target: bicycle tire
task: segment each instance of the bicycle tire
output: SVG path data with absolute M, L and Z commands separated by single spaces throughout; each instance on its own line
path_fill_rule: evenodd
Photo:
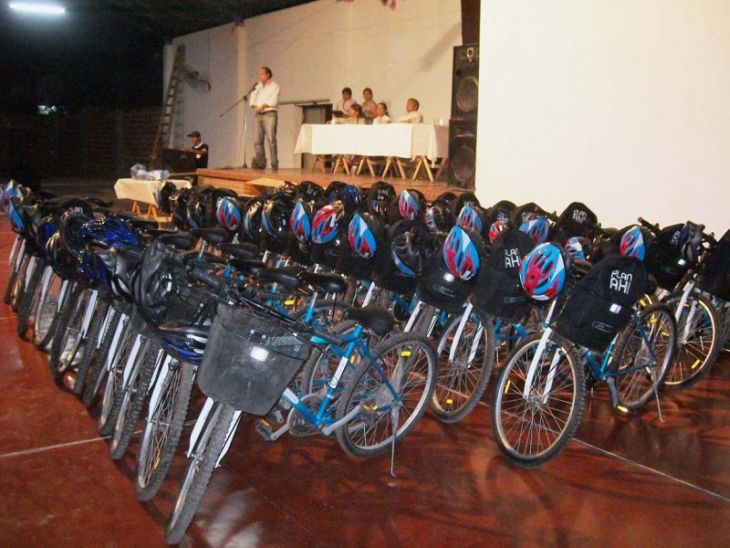
M 677 348 L 674 361 L 669 367 L 662 384 L 663 389 L 672 390 L 686 388 L 694 385 L 709 373 L 717 359 L 720 351 L 720 325 L 718 313 L 711 301 L 702 294 L 691 294 L 688 301 L 695 298 L 709 318 L 712 333 L 710 343 L 710 348 L 703 359 L 695 358 L 693 364 L 689 366 L 690 373 L 685 375 L 685 367 L 682 360 L 686 357 L 691 360 L 689 346 L 680 342 L 684 326 L 681 318 L 676 322 L 677 334 Z M 677 294 L 672 294 L 663 302 L 675 309 L 681 296 Z M 672 303 L 676 304 L 672 307 Z
M 122 316 L 112 305 L 111 316 L 106 329 L 103 335 L 102 342 L 98 350 L 95 352 L 88 370 L 87 376 L 84 382 L 84 387 L 82 399 L 83 404 L 88 408 L 92 406 L 96 399 L 103 375 L 105 371 L 105 364 L 106 358 L 113 340 L 117 325 Z
M 640 370 L 624 375 L 617 374 L 613 379 L 620 405 L 630 414 L 637 414 L 655 394 L 654 386 L 659 387 L 664 379 L 672 362 L 677 338 L 676 323 L 672 309 L 667 304 L 652 304 L 642 309 L 640 315 L 643 320 L 649 316 L 654 315 L 652 326 L 656 328 L 657 321 L 656 314 L 664 315 L 665 322 L 657 328 L 669 330 L 664 336 L 670 338 L 666 343 L 668 350 L 667 354 L 660 358 L 661 363 L 657 372 L 655 381 L 651 380 L 648 388 L 639 395 L 632 397 L 628 395 L 638 385 L 646 374 Z M 614 371 L 624 363 L 621 358 L 626 351 L 633 355 L 629 366 L 634 366 L 634 357 L 643 349 L 643 341 L 637 351 L 630 346 L 635 339 L 634 334 L 637 327 L 634 320 L 619 335 L 611 362 Z M 652 346 L 656 354 L 656 340 L 652 340 Z M 631 374 L 631 379 L 626 378 Z
M 130 358 L 129 353 L 134 347 L 141 335 L 132 328 L 130 320 L 120 338 L 117 350 L 118 359 L 115 357 L 112 363 L 112 369 L 108 372 L 102 397 L 102 403 L 97 422 L 97 430 L 101 436 L 106 436 L 112 433 L 122 403 L 124 370 Z M 140 346 L 139 352 L 143 351 Z M 140 342 L 141 346 L 145 342 Z
M 372 458 L 389 450 L 394 438 L 396 444 L 409 434 L 422 417 L 432 397 L 436 381 L 438 358 L 431 342 L 424 337 L 410 333 L 403 333 L 386 339 L 377 345 L 372 354 L 380 360 L 390 351 L 402 347 L 409 347 L 409 353 L 416 344 L 425 353 L 427 368 L 424 388 L 413 411 L 402 426 L 398 425 L 393 433 L 391 416 L 391 434 L 371 447 L 366 447 L 353 441 L 352 434 L 359 430 L 359 426 L 354 423 L 356 417 L 336 431 L 337 441 L 343 450 L 353 456 L 363 458 Z M 354 407 L 353 398 L 361 382 L 374 368 L 369 360 L 363 360 L 345 386 L 338 402 L 336 418 L 341 419 Z M 368 421 L 376 426 L 382 419 L 375 416 L 373 411 L 360 420 L 364 431 Z M 377 413 L 380 403 L 379 396 L 384 393 L 375 389 L 375 401 L 367 406 Z M 389 414 L 387 411 L 379 416 L 385 418 Z M 403 357 L 405 351 L 400 351 L 399 356 Z M 383 386 L 382 380 L 377 381 Z
M 30 318 L 34 303 L 37 303 L 37 294 L 44 269 L 37 263 L 29 280 L 27 288 L 22 297 L 18 306 L 17 323 L 17 333 L 20 338 L 25 340 L 27 331 L 29 326 L 28 322 Z
M 76 381 L 74 385 L 74 392 L 77 396 L 82 394 L 90 366 L 96 353 L 96 346 L 100 336 L 103 325 L 109 310 L 110 305 L 99 298 L 88 331 L 86 344 L 91 346 L 85 350 L 79 363 Z
M 140 450 L 137 456 L 137 462 L 134 481 L 137 498 L 142 501 L 149 501 L 157 494 L 166 477 L 176 452 L 184 427 L 193 388 L 195 373 L 195 366 L 189 362 L 180 362 L 175 371 L 170 374 L 179 374 L 180 378 L 179 387 L 179 396 L 175 400 L 166 438 L 166 442 L 163 446 L 159 455 L 155 460 L 156 465 L 147 480 L 143 477 L 144 469 L 142 465 L 150 447 L 150 424 L 146 421 L 140 444 Z M 161 379 L 157 382 L 163 382 L 167 379 Z M 162 396 L 160 402 L 165 401 Z M 168 386 L 173 384 L 169 381 Z
M 310 357 L 307 359 L 300 375 L 301 389 L 302 395 L 309 394 L 321 390 L 326 390 L 326 385 L 336 370 L 339 360 L 334 360 L 334 363 L 330 362 L 328 366 L 324 366 L 321 362 L 322 358 L 327 354 L 331 344 L 324 347 L 313 347 Z M 353 328 L 357 323 L 348 319 L 333 328 L 331 332 L 335 335 L 339 335 Z M 315 373 L 319 371 L 321 374 L 321 380 L 315 387 Z M 329 359 L 335 359 L 333 356 Z
M 9 304 L 13 312 L 17 313 L 19 304 L 25 290 L 25 277 L 27 273 L 27 269 L 30 263 L 32 257 L 29 255 L 25 255 L 22 259 L 20 267 L 14 280 L 14 284 L 11 293 Z
M 505 438 L 501 415 L 501 407 L 504 401 L 503 397 L 513 385 L 510 375 L 517 364 L 517 360 L 527 353 L 531 347 L 538 345 L 542 334 L 536 333 L 518 344 L 500 373 L 493 389 L 491 412 L 492 429 L 494 438 L 501 453 L 513 463 L 523 467 L 529 468 L 543 465 L 557 456 L 573 437 L 581 420 L 584 408 L 585 398 L 585 381 L 583 369 L 583 365 L 572 344 L 553 333 L 552 338 L 553 344 L 561 349 L 569 365 L 569 370 L 574 380 L 575 392 L 566 423 L 554 441 L 546 449 L 535 455 L 525 455 L 514 448 L 512 443 Z M 526 380 L 527 368 L 521 379 Z
M 184 477 L 179 494 L 165 532 L 166 541 L 170 544 L 178 544 L 183 538 L 202 500 L 219 457 L 224 448 L 228 431 L 235 412 L 230 406 L 218 404 L 219 410 L 213 423 L 208 425 L 199 438 L 206 443 L 192 456 Z M 206 432 L 211 428 L 210 435 Z M 210 413 L 216 413 L 215 409 Z
M 477 318 L 482 327 L 482 334 L 478 337 L 484 341 L 474 348 L 474 341 L 467 341 L 467 360 L 455 359 L 453 364 L 449 364 L 448 358 L 452 344 L 448 339 L 449 333 L 457 329 L 462 319 L 462 313 L 455 314 L 444 330 L 437 345 L 438 363 L 437 381 L 431 403 L 431 409 L 435 417 L 442 423 L 455 424 L 467 417 L 480 402 L 487 388 L 495 362 L 496 342 L 493 318 L 474 308 L 470 315 Z M 480 361 L 477 354 L 472 361 L 477 363 L 479 370 L 476 380 L 470 389 L 467 382 L 468 370 L 473 369 L 471 363 L 460 363 L 468 360 L 468 356 L 482 346 L 484 355 Z M 452 370 L 462 369 L 454 373 L 442 374 L 445 370 L 444 365 L 449 365 Z M 462 335 L 457 345 L 461 349 L 462 341 L 466 341 Z M 462 402 L 454 405 L 454 400 Z M 475 327 L 478 333 L 479 327 Z M 443 387 L 443 398 L 441 393 Z
M 57 327 L 57 332 L 51 345 L 51 350 L 49 356 L 49 365 L 51 374 L 54 378 L 58 378 L 65 372 L 60 368 L 61 354 L 65 347 L 66 337 L 70 322 L 77 319 L 80 312 L 78 311 L 74 312 L 76 306 L 82 303 L 81 295 L 85 289 L 80 285 L 76 285 L 71 292 L 70 297 L 63 305 L 59 313 L 59 319 Z
M 50 350 L 49 346 L 55 333 L 58 321 L 58 303 L 53 301 L 51 297 L 50 288 L 54 286 L 54 281 L 58 279 L 59 285 L 59 293 L 56 298 L 60 297 L 60 291 L 63 281 L 51 269 L 51 273 L 47 287 L 40 289 L 45 292 L 38 304 L 35 315 L 33 338 L 33 344 L 40 350 L 45 352 Z M 51 320 L 44 333 L 40 328 L 40 324 L 43 312 L 48 302 L 51 302 L 53 311 Z
M 158 340 L 148 341 L 143 361 L 135 376 L 130 378 L 122 393 L 122 401 L 115 425 L 110 447 L 110 452 L 112 459 L 117 460 L 123 457 L 127 450 L 148 394 L 149 387 L 161 354 L 161 344 Z
M 10 274 L 5 290 L 3 300 L 5 304 L 9 305 L 11 301 L 13 289 L 14 288 L 16 279 L 18 274 L 17 270 L 13 267 Z

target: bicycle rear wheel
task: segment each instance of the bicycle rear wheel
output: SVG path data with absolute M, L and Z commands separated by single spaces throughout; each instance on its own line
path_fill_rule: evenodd
M 53 272 L 51 266 L 46 266 L 41 284 L 39 301 L 34 315 L 33 338 L 34 345 L 42 351 L 46 351 L 54 335 L 58 323 L 60 306 L 59 305 L 59 300 L 62 294 L 62 289 L 69 286 L 69 282 L 64 282 L 60 277 Z
M 44 269 L 44 267 L 38 258 L 32 274 L 29 279 L 26 291 L 24 292 L 18 307 L 17 322 L 17 333 L 20 338 L 25 339 L 27 330 L 30 326 L 32 317 L 37 306 L 40 295 L 42 277 Z
M 557 456 L 573 436 L 581 420 L 584 405 L 585 383 L 583 368 L 579 358 L 568 342 L 554 334 L 550 336 L 543 352 L 537 358 L 536 367 L 530 386 L 525 390 L 532 361 L 536 354 L 542 334 L 536 334 L 525 339 L 517 346 L 501 372 L 494 387 L 491 415 L 494 437 L 501 452 L 513 463 L 526 467 L 541 466 Z
M 663 387 L 674 389 L 689 387 L 698 381 L 710 371 L 719 354 L 721 333 L 720 322 L 717 311 L 710 300 L 701 294 L 691 294 L 688 298 L 676 321 L 677 333 L 677 350 L 663 382 Z M 681 295 L 676 295 L 669 298 L 666 302 L 674 311 L 680 303 Z
M 368 360 L 364 360 L 347 383 L 339 400 L 336 417 L 340 420 L 359 405 L 361 411 L 351 420 L 337 431 L 337 439 L 342 449 L 354 456 L 368 458 L 376 456 L 388 450 L 393 442 L 398 442 L 411 431 L 423 414 L 434 390 L 437 372 L 437 357 L 432 345 L 426 338 L 409 333 L 404 333 L 384 340 L 375 349 L 373 353 L 378 362 L 378 368 Z
M 487 387 L 495 359 L 496 346 L 493 319 L 474 308 L 465 320 L 462 313 L 456 314 L 448 323 L 438 343 L 437 351 L 439 360 L 437 381 L 430 407 L 439 421 L 446 423 L 455 423 L 461 421 L 472 412 L 481 399 Z
M 672 309 L 663 304 L 655 304 L 641 310 L 639 322 L 633 322 L 619 335 L 611 365 L 614 376 L 613 380 L 620 405 L 630 412 L 635 413 L 647 403 L 663 380 L 672 361 L 676 340 L 676 326 Z
M 224 404 L 217 404 L 211 412 L 207 423 L 200 435 L 195 449 L 192 454 L 171 516 L 166 529 L 166 541 L 170 544 L 176 544 L 181 541 L 201 502 L 219 458 L 225 446 L 230 428 L 234 415 L 234 409 Z

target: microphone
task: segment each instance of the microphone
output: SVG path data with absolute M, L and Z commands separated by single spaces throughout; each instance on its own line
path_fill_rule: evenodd
M 248 99 L 248 97 L 255 89 L 258 84 L 258 82 L 257 82 L 253 84 L 251 88 L 244 96 L 244 100 Z

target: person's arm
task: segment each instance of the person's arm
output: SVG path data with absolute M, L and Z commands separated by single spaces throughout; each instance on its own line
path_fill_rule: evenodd
M 280 89 L 277 83 L 272 82 L 273 89 L 271 91 L 271 96 L 268 101 L 267 108 L 277 108 L 279 103 Z

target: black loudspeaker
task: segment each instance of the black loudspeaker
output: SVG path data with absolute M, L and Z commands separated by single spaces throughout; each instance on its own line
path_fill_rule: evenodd
M 471 120 L 476 121 L 478 109 L 479 75 L 479 45 L 466 45 L 454 47 L 452 90 L 452 99 L 451 118 L 457 120 Z
M 476 120 L 459 120 L 451 119 L 449 128 L 448 185 L 466 189 L 474 189 L 475 185 L 476 151 L 476 144 L 477 124 Z

